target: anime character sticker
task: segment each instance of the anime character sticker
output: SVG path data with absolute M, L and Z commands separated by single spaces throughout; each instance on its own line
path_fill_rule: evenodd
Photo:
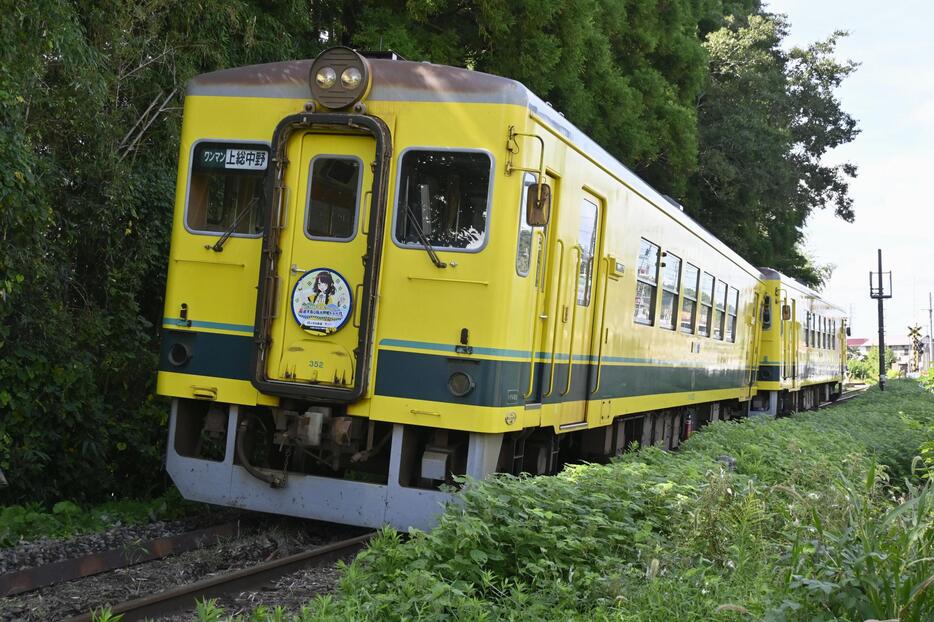
M 341 329 L 350 317 L 352 302 L 350 286 L 340 274 L 328 268 L 317 268 L 302 275 L 296 283 L 292 296 L 292 308 L 295 319 L 304 329 L 329 334 Z

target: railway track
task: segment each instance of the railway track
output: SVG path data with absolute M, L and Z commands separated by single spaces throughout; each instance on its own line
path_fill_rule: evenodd
M 825 408 L 841 404 L 861 394 L 867 390 L 870 385 L 866 385 L 858 389 L 853 389 L 843 392 L 837 400 L 820 403 L 818 408 Z
M 324 565 L 359 552 L 375 534 L 369 533 L 292 555 L 186 585 L 121 603 L 110 608 L 113 614 L 123 614 L 122 622 L 158 618 L 184 609 L 193 608 L 197 600 L 205 599 L 261 586 L 275 579 L 311 566 Z M 89 613 L 67 619 L 67 622 L 90 622 L 93 615 Z

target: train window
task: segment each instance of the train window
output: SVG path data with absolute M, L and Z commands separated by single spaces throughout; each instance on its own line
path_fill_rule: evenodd
M 688 262 L 685 266 L 682 277 L 682 292 L 683 298 L 680 321 L 681 331 L 687 333 L 693 333 L 695 318 L 697 310 L 697 301 L 699 274 L 699 269 Z
M 485 245 L 489 201 L 492 160 L 486 153 L 470 152 L 410 149 L 403 154 L 400 165 L 400 176 L 397 190 L 399 199 L 395 216 L 394 235 L 397 242 L 402 246 L 423 247 L 426 242 L 437 249 L 477 251 Z
M 581 250 L 580 270 L 578 275 L 577 302 L 578 306 L 589 306 L 591 298 L 591 290 L 593 271 L 593 261 L 596 243 L 598 208 L 596 204 L 586 198 L 582 201 L 578 243 Z
M 519 215 L 519 229 L 516 260 L 516 271 L 519 276 L 526 277 L 530 271 L 532 252 L 532 241 L 534 233 L 534 228 L 527 224 L 526 212 L 528 187 L 535 183 L 536 177 L 530 173 L 525 173 L 522 182 Z
M 734 343 L 736 339 L 736 334 L 738 307 L 738 297 L 739 293 L 736 288 L 730 287 L 727 299 L 727 309 L 725 338 Z
M 251 143 L 226 143 L 203 141 L 196 144 L 192 153 L 185 221 L 188 230 L 195 233 L 220 233 L 230 231 L 232 235 L 258 235 L 262 233 L 263 213 L 262 197 L 264 176 L 269 160 L 269 149 L 266 145 Z
M 722 340 L 724 337 L 725 309 L 726 305 L 727 285 L 725 282 L 718 280 L 716 284 L 714 300 L 715 306 L 713 314 L 712 338 Z
M 346 241 L 355 237 L 358 206 L 362 179 L 361 175 L 362 161 L 357 158 L 344 156 L 318 156 L 313 159 L 310 165 L 310 169 L 305 228 L 306 235 L 312 239 Z
M 714 277 L 708 273 L 704 272 L 701 278 L 700 293 L 700 317 L 698 325 L 698 334 L 705 336 L 710 336 L 710 326 L 712 310 L 712 306 L 714 282 Z
M 811 333 L 811 313 L 807 312 L 806 318 L 805 329 L 805 345 L 810 347 Z
M 772 302 L 770 296 L 766 295 L 764 298 L 762 309 L 762 326 L 763 330 L 771 328 L 771 306 Z
M 676 312 L 678 308 L 679 286 L 682 259 L 670 253 L 665 253 L 664 258 L 662 276 L 662 295 L 659 319 L 659 325 L 663 328 L 674 330 L 676 326 Z
M 654 320 L 659 252 L 658 246 L 642 238 L 637 262 L 635 310 L 634 312 L 635 321 L 642 324 L 652 325 Z

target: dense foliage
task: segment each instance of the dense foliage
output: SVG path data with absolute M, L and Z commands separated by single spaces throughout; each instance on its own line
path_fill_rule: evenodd
M 782 51 L 783 20 L 762 13 L 758 0 L 589 0 L 575 4 L 556 1 L 342 0 L 272 3 L 249 0 L 205 0 L 197 5 L 171 0 L 135 3 L 118 0 L 38 0 L 9 5 L 0 16 L 0 239 L 0 465 L 12 484 L 0 500 L 100 499 L 111 493 L 145 495 L 159 488 L 166 405 L 152 399 L 156 346 L 174 187 L 182 88 L 191 75 L 226 67 L 314 55 L 329 44 L 344 43 L 366 48 L 394 48 L 408 57 L 471 67 L 520 79 L 660 189 L 684 201 L 689 212 L 756 263 L 768 263 L 813 282 L 817 274 L 795 250 L 807 212 L 830 201 L 842 218 L 852 217 L 844 179 L 853 170 L 824 168 L 818 160 L 827 149 L 853 138 L 855 126 L 833 97 L 833 90 L 853 67 L 832 60 L 834 38 L 805 50 Z
M 876 620 L 927 621 L 934 614 L 934 489 L 913 471 L 918 446 L 934 439 L 934 397 L 913 381 L 902 380 L 832 409 L 781 419 L 714 424 L 690 439 L 677 454 L 650 449 L 626 455 L 611 464 L 575 466 L 554 477 L 525 478 L 501 477 L 469 485 L 462 506 L 450 508 L 432 533 L 415 533 L 407 543 L 388 530 L 348 567 L 337 597 L 318 598 L 296 620 L 599 620 L 638 621 L 755 619 L 769 621 Z M 261 611 L 256 620 L 289 619 Z
M 873 382 L 878 381 L 880 365 L 879 354 L 879 348 L 875 346 L 869 349 L 865 356 L 855 353 L 848 353 L 847 370 L 849 377 L 854 380 L 869 381 Z M 885 361 L 885 368 L 890 374 L 895 358 L 894 351 L 890 348 L 886 348 Z
M 164 495 L 148 500 L 115 500 L 92 506 L 82 506 L 70 501 L 60 501 L 47 510 L 37 503 L 0 507 L 0 547 L 13 546 L 23 541 L 32 541 L 42 538 L 68 538 L 84 533 L 101 531 L 116 526 L 143 524 L 158 520 L 170 520 L 189 515 L 205 507 L 183 500 L 175 488 L 171 488 Z

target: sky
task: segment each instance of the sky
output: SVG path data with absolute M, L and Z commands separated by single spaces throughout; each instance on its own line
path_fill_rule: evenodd
M 893 297 L 885 303 L 886 336 L 905 336 L 908 325 L 921 324 L 925 335 L 928 331 L 928 292 L 934 292 L 934 164 L 934 37 L 930 34 L 934 18 L 934 2 L 917 0 L 765 0 L 767 11 L 786 14 L 790 22 L 789 45 L 803 46 L 826 37 L 839 28 L 850 33 L 837 47 L 837 58 L 855 60 L 862 65 L 840 86 L 837 95 L 845 110 L 857 119 L 862 133 L 851 143 L 828 153 L 826 163 L 854 162 L 860 172 L 849 188 L 854 202 L 855 222 L 851 225 L 833 215 L 832 206 L 811 215 L 806 227 L 806 247 L 819 263 L 837 266 L 822 294 L 851 314 L 852 336 L 875 337 L 878 330 L 877 301 L 869 299 L 869 272 L 877 270 L 877 249 L 883 249 L 883 271 L 893 271 Z

